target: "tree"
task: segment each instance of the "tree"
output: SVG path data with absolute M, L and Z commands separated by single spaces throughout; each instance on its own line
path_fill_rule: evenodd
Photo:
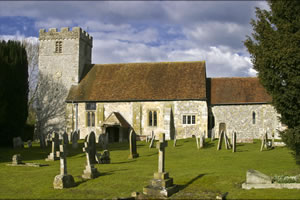
M 18 136 L 22 136 L 24 132 L 24 128 L 26 121 L 28 113 L 27 105 L 28 89 L 28 67 L 26 51 L 24 47 L 20 42 L 14 41 L 0 41 L 0 139 L 0 145 L 7 146 L 12 146 L 12 138 Z
M 298 156 L 300 152 L 300 68 L 300 1 L 280 0 L 269 0 L 268 3 L 270 7 L 269 11 L 256 8 L 256 12 L 257 20 L 250 20 L 253 28 L 252 38 L 248 36 L 244 43 L 250 53 L 254 68 L 258 73 L 258 77 L 261 83 L 272 97 L 272 104 L 281 116 L 280 121 L 287 126 L 286 130 L 280 132 L 281 137 L 288 147 L 294 151 Z
M 59 132 L 57 131 L 64 130 L 65 126 L 65 117 L 66 113 L 65 111 L 66 107 L 65 102 L 66 95 L 68 91 L 62 84 L 61 80 L 54 79 L 52 75 L 45 75 L 39 72 L 39 76 L 37 92 L 35 96 L 36 106 L 36 112 L 37 120 L 35 126 L 35 133 L 37 138 L 39 139 L 41 148 L 43 148 L 46 146 L 45 141 L 48 135 L 54 131 Z

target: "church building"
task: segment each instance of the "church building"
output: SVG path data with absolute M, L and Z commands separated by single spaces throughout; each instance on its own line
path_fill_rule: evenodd
M 278 137 L 278 131 L 284 128 L 278 120 L 278 114 L 270 103 L 272 100 L 257 78 L 250 77 L 210 78 L 206 76 L 206 66 L 205 61 L 182 62 L 132 63 L 108 64 L 91 64 L 93 38 L 78 26 L 71 29 L 62 27 L 60 31 L 52 28 L 48 31 L 41 29 L 39 33 L 40 46 L 39 51 L 39 68 L 40 74 L 50 77 L 55 81 L 60 82 L 67 91 L 64 95 L 65 107 L 64 119 L 58 121 L 64 122 L 68 133 L 80 129 L 80 138 L 84 138 L 92 130 L 98 135 L 106 133 L 109 142 L 120 142 L 128 140 L 129 131 L 133 129 L 140 140 L 152 134 L 166 133 L 166 139 L 181 138 L 189 138 L 193 135 L 205 134 L 207 138 L 213 136 L 218 137 L 221 130 L 225 131 L 229 134 L 236 130 L 238 139 L 242 142 L 250 142 L 254 139 L 259 138 L 265 131 Z

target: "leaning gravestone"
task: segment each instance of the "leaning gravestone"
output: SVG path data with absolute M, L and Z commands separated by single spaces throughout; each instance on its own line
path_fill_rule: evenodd
M 47 161 L 52 161 L 57 160 L 60 158 L 58 157 L 57 156 L 57 151 L 59 151 L 59 135 L 55 132 L 52 133 L 52 139 L 51 137 L 52 143 L 52 150 L 50 154 L 49 153 L 48 158 L 44 159 Z
M 97 163 L 96 160 L 96 136 L 94 132 L 93 131 L 91 132 L 86 136 L 85 141 L 85 143 L 86 141 L 88 145 L 88 149 L 89 153 L 88 151 L 90 158 L 90 162 L 93 164 Z
M 83 170 L 82 178 L 85 179 L 92 179 L 97 177 L 101 174 L 97 171 L 97 168 L 94 168 L 93 162 L 91 162 L 91 159 L 92 157 L 95 158 L 95 154 L 94 157 L 92 154 L 93 150 L 92 148 L 86 140 L 84 144 L 83 152 L 85 152 L 86 156 L 86 166 L 84 172 Z
M 56 176 L 55 176 L 53 184 L 54 189 L 60 189 L 72 187 L 76 184 L 75 183 L 73 176 L 69 174 L 67 174 L 67 167 L 66 156 L 65 145 L 63 144 L 61 144 L 59 150 L 60 148 L 59 154 L 58 152 L 60 159 L 60 174 Z
M 152 148 L 155 140 L 155 135 L 154 134 L 152 135 L 151 144 L 150 142 L 149 148 Z
M 219 137 L 218 143 L 217 150 L 220 150 L 222 146 L 223 137 L 224 133 L 224 131 L 222 131 Z
M 78 147 L 79 133 L 79 131 L 74 131 L 72 135 L 72 147 L 73 149 L 77 149 Z
M 159 142 L 157 144 L 157 148 L 159 151 L 158 168 L 158 172 L 154 172 L 154 179 L 151 180 L 149 185 L 143 188 L 143 193 L 146 195 L 157 196 L 168 197 L 177 192 L 178 190 L 178 186 L 173 184 L 173 178 L 169 178 L 169 176 L 168 172 L 165 172 L 165 147 L 167 147 L 167 141 L 165 141 L 165 134 L 160 134 L 159 138 Z
M 13 140 L 13 146 L 14 150 L 16 148 L 24 148 L 24 145 L 22 140 L 21 137 L 14 137 Z
M 136 136 L 135 132 L 131 129 L 129 137 L 129 142 L 130 152 L 130 156 L 129 154 L 128 159 L 131 159 L 139 157 L 139 154 L 137 152 L 136 137 Z

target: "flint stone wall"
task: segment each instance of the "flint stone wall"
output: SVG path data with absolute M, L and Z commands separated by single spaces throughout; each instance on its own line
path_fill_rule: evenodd
M 78 127 L 80 130 L 80 138 L 82 139 L 91 131 L 95 131 L 98 137 L 102 132 L 101 125 L 112 112 L 119 112 L 130 125 L 138 135 L 150 135 L 153 130 L 157 138 L 159 133 L 166 133 L 166 139 L 170 139 L 176 129 L 177 135 L 177 139 L 184 138 L 188 138 L 200 133 L 207 132 L 207 123 L 208 119 L 207 112 L 207 103 L 204 101 L 150 101 L 148 102 L 125 102 L 103 103 L 97 103 L 95 114 L 95 127 L 87 127 L 86 122 L 86 116 L 85 103 L 78 103 Z M 68 103 L 66 107 L 67 109 L 67 121 L 68 133 L 71 132 L 71 129 L 75 129 L 75 108 L 74 104 Z M 196 115 L 196 124 L 182 125 L 182 115 Z M 149 111 L 157 111 L 157 125 L 156 127 L 148 125 L 149 118 Z
M 219 138 L 219 123 L 226 123 L 226 127 L 227 133 L 231 134 L 233 130 L 237 132 L 237 141 L 248 141 L 254 139 L 260 139 L 263 134 L 268 130 L 268 137 L 270 138 L 272 135 L 272 131 L 274 131 L 275 138 L 279 140 L 279 135 L 277 130 L 283 130 L 284 126 L 280 122 L 278 119 L 279 115 L 271 104 L 254 104 L 252 105 L 220 105 L 212 106 L 212 111 L 214 118 L 214 125 L 215 136 Z M 253 124 L 252 113 L 255 112 L 255 124 Z

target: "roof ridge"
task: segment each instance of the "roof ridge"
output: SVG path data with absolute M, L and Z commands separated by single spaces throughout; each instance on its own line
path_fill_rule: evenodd
M 169 61 L 153 62 L 136 62 L 120 63 L 112 63 L 96 64 L 91 64 L 94 65 L 109 65 L 124 64 L 153 64 L 166 63 L 164 64 L 171 63 L 178 63 L 176 64 L 181 63 L 205 63 L 205 60 L 201 60 L 203 61 Z

